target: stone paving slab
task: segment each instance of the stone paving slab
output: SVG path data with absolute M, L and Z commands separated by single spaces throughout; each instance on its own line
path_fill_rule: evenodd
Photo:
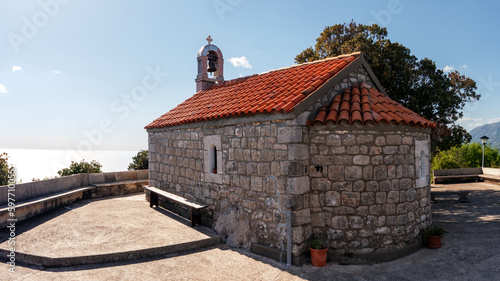
M 475 190 L 470 196 L 472 203 L 462 204 L 451 201 L 443 201 L 432 205 L 433 224 L 442 224 L 449 232 L 444 239 L 442 248 L 433 250 L 424 248 L 398 260 L 368 266 L 358 265 L 345 266 L 331 263 L 322 268 L 316 268 L 308 264 L 300 267 L 290 266 L 244 251 L 230 248 L 224 245 L 200 250 L 171 254 L 155 258 L 145 258 L 127 262 L 118 262 L 94 265 L 51 268 L 36 266 L 17 265 L 15 274 L 8 272 L 8 265 L 0 266 L 0 280 L 175 280 L 392 280 L 500 280 L 500 249 L 500 191 L 494 186 L 483 183 L 471 183 L 469 187 L 447 185 L 452 188 L 471 188 Z
M 150 248 L 161 247 L 218 237 L 215 233 L 208 228 L 199 226 L 193 228 L 188 226 L 189 221 L 177 217 L 162 208 L 150 208 L 143 193 L 138 195 L 125 196 L 94 200 L 84 200 L 63 207 L 25 222 L 20 223 L 16 228 L 16 252 L 53 258 L 98 255 L 120 252 L 127 252 Z M 0 233 L 0 249 L 9 250 L 8 241 L 8 232 L 3 229 Z

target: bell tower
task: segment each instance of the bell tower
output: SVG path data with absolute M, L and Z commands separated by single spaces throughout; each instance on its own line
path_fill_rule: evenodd
M 223 57 L 222 53 L 218 47 L 211 44 L 212 40 L 210 34 L 206 39 L 208 42 L 208 44 L 202 47 L 199 51 L 197 56 L 198 68 L 198 73 L 195 80 L 196 84 L 196 92 L 201 91 L 215 84 L 215 83 L 224 81 L 223 72 Z

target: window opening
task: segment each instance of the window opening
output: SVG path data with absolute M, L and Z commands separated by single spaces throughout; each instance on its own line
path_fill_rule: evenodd
M 213 170 L 212 170 L 214 174 L 217 174 L 217 149 L 215 145 L 213 147 Z

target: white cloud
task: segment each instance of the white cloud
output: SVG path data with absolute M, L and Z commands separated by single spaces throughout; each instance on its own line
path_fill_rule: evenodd
M 21 66 L 13 66 L 12 68 L 12 72 L 21 71 L 22 70 Z
M 0 84 L 0 93 L 7 93 L 8 92 L 6 87 L 2 84 Z
M 458 122 L 468 130 L 470 130 L 480 126 L 484 124 L 482 118 L 473 118 L 465 117 L 458 120 Z
M 54 70 L 51 72 L 57 75 L 61 74 L 62 72 L 59 70 Z
M 461 69 L 467 69 L 467 65 L 463 65 L 462 64 Z
M 458 120 L 465 123 L 476 123 L 484 121 L 481 119 L 483 118 L 473 118 L 465 117 Z
M 232 57 L 229 60 L 229 62 L 235 67 L 241 67 L 248 68 L 252 68 L 248 60 L 245 56 L 243 56 L 238 58 Z
M 450 66 L 448 65 L 444 67 L 443 70 L 445 73 L 448 73 L 454 70 L 455 69 L 454 66 Z
M 489 119 L 488 123 L 490 124 L 500 122 L 500 117 L 498 118 Z

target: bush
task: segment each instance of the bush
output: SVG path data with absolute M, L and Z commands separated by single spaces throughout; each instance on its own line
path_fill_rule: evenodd
M 0 154 L 0 186 L 9 184 L 9 180 L 14 176 L 14 168 L 13 166 L 8 164 L 8 158 L 9 158 L 8 154 L 4 152 Z
M 481 167 L 482 163 L 482 144 L 475 142 L 473 143 L 465 144 L 459 147 L 452 147 L 451 149 L 444 151 L 438 151 L 432 160 L 432 169 L 449 169 L 468 168 Z M 493 148 L 489 145 L 485 145 L 484 167 L 500 167 L 500 150 L 497 148 Z
M 101 169 L 102 165 L 97 161 L 93 160 L 89 163 L 82 159 L 79 163 L 77 162 L 72 161 L 69 168 L 65 168 L 57 172 L 60 176 L 67 176 L 75 174 L 84 173 L 102 173 Z
M 148 169 L 148 150 L 140 150 L 137 154 L 136 156 L 132 157 L 133 161 L 129 164 L 128 169 L 129 171 L 136 170 Z

